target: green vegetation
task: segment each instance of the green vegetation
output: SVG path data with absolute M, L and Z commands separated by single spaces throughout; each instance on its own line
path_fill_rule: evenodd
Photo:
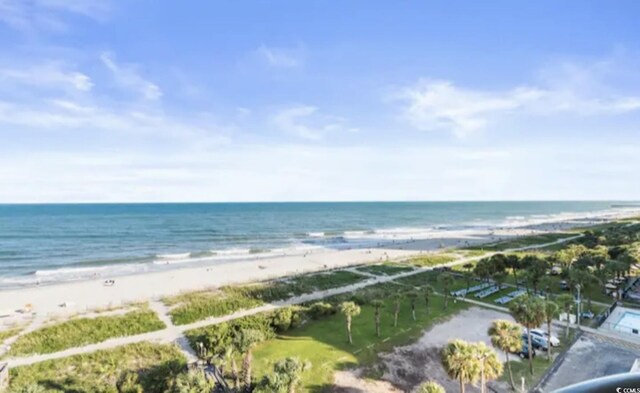
M 159 320 L 155 312 L 142 308 L 122 315 L 100 316 L 93 318 L 78 318 L 44 327 L 28 333 L 18 338 L 9 351 L 9 356 L 24 356 L 34 354 L 40 354 L 51 353 L 75 347 L 101 342 L 111 338 L 134 335 L 159 330 L 166 327 L 164 323 Z
M 428 316 L 424 307 L 418 307 L 416 322 L 412 319 L 409 299 L 403 299 L 400 304 L 398 327 L 393 327 L 393 307 L 381 311 L 380 337 L 376 335 L 375 316 L 375 306 L 368 304 L 362 305 L 360 315 L 353 317 L 352 324 L 353 344 L 349 344 L 345 334 L 345 317 L 339 314 L 301 326 L 264 343 L 255 350 L 255 368 L 258 375 L 266 375 L 277 360 L 292 356 L 312 362 L 313 371 L 302 376 L 302 392 L 323 391 L 332 380 L 333 371 L 350 367 L 371 365 L 377 358 L 378 353 L 392 350 L 396 346 L 405 345 L 414 341 L 421 336 L 424 330 L 467 307 L 462 301 L 451 305 L 447 310 L 443 310 L 443 298 L 435 297 L 431 300 L 432 308 Z
M 5 340 L 18 334 L 22 329 L 21 327 L 13 327 L 11 328 L 6 330 L 0 331 L 0 343 L 1 343 Z
M 474 384 L 480 381 L 481 391 L 486 391 L 486 382 L 497 379 L 502 373 L 503 367 L 497 356 L 496 352 L 490 348 L 483 342 L 474 343 L 470 343 L 457 339 L 448 343 L 442 351 L 442 362 L 445 370 L 451 379 L 459 380 L 460 388 L 460 392 L 464 393 L 466 384 Z
M 174 306 L 169 313 L 173 322 L 178 325 L 188 324 L 208 318 L 228 315 L 241 310 L 257 307 L 265 303 L 281 300 L 308 293 L 350 285 L 368 279 L 365 276 L 348 271 L 332 271 L 332 272 L 303 275 L 285 280 L 238 286 L 226 286 L 214 291 L 202 291 L 179 295 L 162 299 L 167 306 Z
M 356 268 L 356 270 L 367 273 L 382 276 L 389 276 L 414 270 L 413 266 L 407 266 L 406 264 L 392 263 L 385 263 L 381 264 L 363 266 Z
M 426 254 L 414 257 L 409 259 L 408 263 L 419 267 L 431 267 L 448 263 L 452 262 L 459 258 L 459 256 L 455 254 L 441 253 L 437 253 L 435 254 Z
M 577 235 L 573 233 L 546 233 L 548 234 L 543 234 L 519 237 L 490 244 L 485 244 L 469 247 L 466 249 L 474 250 L 497 251 L 504 251 L 510 249 L 514 249 L 541 244 L 549 243 L 575 236 Z
M 115 385 L 127 372 L 133 373 L 145 392 L 164 392 L 171 384 L 176 375 L 182 371 L 186 365 L 184 358 L 178 349 L 172 345 L 165 345 L 146 343 L 140 343 L 119 347 L 115 349 L 98 351 L 88 354 L 78 355 L 11 369 L 11 388 L 16 390 L 36 383 L 45 388 L 47 392 L 104 393 L 112 393 L 117 392 Z

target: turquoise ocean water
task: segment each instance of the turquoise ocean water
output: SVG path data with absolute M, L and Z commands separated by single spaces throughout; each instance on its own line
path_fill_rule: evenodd
M 521 225 L 558 216 L 607 210 L 617 206 L 616 202 L 411 202 L 329 203 L 214 203 L 192 204 L 89 204 L 49 205 L 0 205 L 0 288 L 157 270 L 207 263 L 227 263 L 241 259 L 324 248 L 347 248 L 368 246 L 398 239 L 417 238 L 436 231 Z

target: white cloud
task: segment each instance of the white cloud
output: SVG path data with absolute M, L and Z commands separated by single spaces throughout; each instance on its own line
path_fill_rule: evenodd
M 256 51 L 270 66 L 282 68 L 293 68 L 302 65 L 303 61 L 303 52 L 302 48 L 275 48 L 262 45 Z
M 4 80 L 34 87 L 49 87 L 66 89 L 71 88 L 80 91 L 88 91 L 92 89 L 93 83 L 90 77 L 83 73 L 75 71 L 68 71 L 59 63 L 52 62 L 46 64 L 20 68 L 0 68 L 0 81 Z
M 93 19 L 100 20 L 104 19 L 109 12 L 111 3 L 107 0 L 0 0 L 0 22 L 4 23 L 13 28 L 26 32 L 33 33 L 41 30 L 48 31 L 63 31 L 69 28 L 63 18 L 68 14 L 82 15 Z
M 392 98 L 403 102 L 402 112 L 405 119 L 416 128 L 424 130 L 446 130 L 461 138 L 485 128 L 504 117 L 524 114 L 536 116 L 545 116 L 558 115 L 591 116 L 614 115 L 632 111 L 640 110 L 640 96 L 617 94 L 609 89 L 594 89 L 596 75 L 590 70 L 563 64 L 562 71 L 568 76 L 549 78 L 549 72 L 545 72 L 545 80 L 539 85 L 522 85 L 506 90 L 486 90 L 458 87 L 452 81 L 423 79 L 414 84 L 403 89 Z
M 133 92 L 148 100 L 156 100 L 162 97 L 162 91 L 160 87 L 142 77 L 139 73 L 136 65 L 128 64 L 120 64 L 116 62 L 112 54 L 105 52 L 101 54 L 100 58 L 103 63 L 112 73 L 116 81 L 120 86 Z
M 334 116 L 322 115 L 317 107 L 306 105 L 296 105 L 281 110 L 272 116 L 270 120 L 273 125 L 279 130 L 304 139 L 313 140 L 319 140 L 329 133 L 342 132 L 354 132 L 359 131 L 355 128 L 346 126 L 346 121 L 342 118 Z

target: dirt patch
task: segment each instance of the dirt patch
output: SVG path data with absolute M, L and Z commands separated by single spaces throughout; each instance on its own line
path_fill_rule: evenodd
M 442 348 L 447 344 L 449 340 L 457 338 L 472 342 L 482 341 L 491 346 L 487 331 L 493 321 L 497 319 L 513 320 L 509 315 L 497 311 L 474 307 L 461 312 L 447 321 L 435 326 L 424 334 L 416 343 L 407 346 L 394 348 L 393 352 L 380 355 L 380 366 L 384 371 L 380 384 L 388 384 L 378 386 L 370 381 L 362 379 L 360 371 L 338 373 L 335 380 L 336 388 L 341 389 L 333 391 L 342 393 L 379 392 L 411 392 L 424 381 L 434 380 L 444 386 L 447 391 L 459 391 L 459 386 L 458 382 L 449 378 L 442 365 L 440 356 Z M 507 384 L 492 382 L 489 386 L 496 392 L 506 392 L 510 389 Z M 467 385 L 467 392 L 479 392 L 479 388 Z M 504 353 L 498 352 L 500 359 L 504 361 Z M 382 390 L 373 390 L 377 388 Z

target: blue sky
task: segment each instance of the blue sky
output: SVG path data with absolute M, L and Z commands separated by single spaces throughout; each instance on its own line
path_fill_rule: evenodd
M 228 201 L 361 200 L 640 199 L 637 175 L 640 165 L 640 32 L 637 26 L 640 4 L 635 1 L 402 1 L 232 1 L 155 2 L 148 0 L 0 0 L 0 202 Z

